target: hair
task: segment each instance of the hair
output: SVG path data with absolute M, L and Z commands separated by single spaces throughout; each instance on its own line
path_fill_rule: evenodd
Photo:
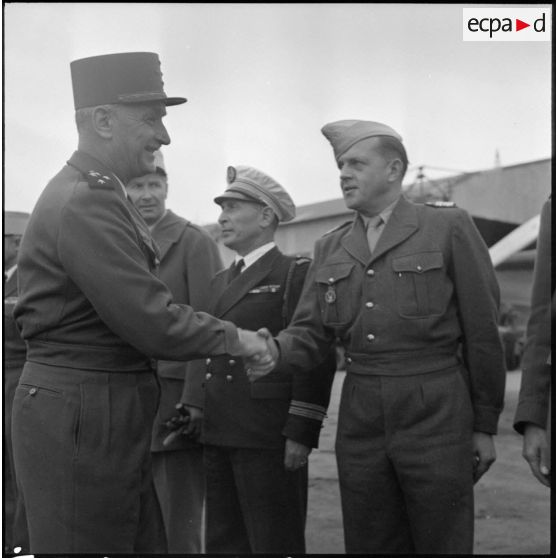
M 409 162 L 406 151 L 402 143 L 397 139 L 391 136 L 377 136 L 379 141 L 378 140 L 377 150 L 387 159 L 395 156 L 401 160 L 403 164 L 401 178 L 405 176 Z

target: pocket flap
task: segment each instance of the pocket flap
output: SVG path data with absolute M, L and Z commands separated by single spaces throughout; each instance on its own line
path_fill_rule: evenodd
M 397 272 L 409 272 L 420 273 L 434 269 L 438 269 L 443 267 L 443 254 L 440 252 L 427 252 L 425 253 L 419 253 L 393 259 L 392 264 L 393 270 Z
M 333 284 L 340 280 L 349 276 L 355 264 L 350 262 L 341 262 L 343 263 L 332 264 L 321 267 L 316 271 L 316 283 Z
M 250 384 L 250 393 L 252 398 L 259 399 L 290 399 L 292 392 L 292 384 L 283 382 L 274 382 L 256 381 Z

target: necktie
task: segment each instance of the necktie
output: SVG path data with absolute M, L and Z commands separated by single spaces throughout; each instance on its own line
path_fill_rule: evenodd
M 373 253 L 383 229 L 384 222 L 381 216 L 377 215 L 369 219 L 367 227 L 367 239 L 369 247 L 370 253 Z
M 229 283 L 239 276 L 244 266 L 244 260 L 241 258 L 240 260 L 231 266 L 229 274 Z

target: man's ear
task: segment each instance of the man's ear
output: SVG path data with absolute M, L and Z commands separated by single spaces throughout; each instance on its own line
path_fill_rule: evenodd
M 273 225 L 275 221 L 275 214 L 273 210 L 269 206 L 265 206 L 262 211 L 261 217 L 262 225 L 266 228 Z
M 91 115 L 93 129 L 97 134 L 103 138 L 108 139 L 112 138 L 113 134 L 113 128 L 115 116 L 114 110 L 110 107 L 106 106 L 95 107 Z
M 400 158 L 396 158 L 389 161 L 388 174 L 388 181 L 395 181 L 403 177 L 403 163 Z

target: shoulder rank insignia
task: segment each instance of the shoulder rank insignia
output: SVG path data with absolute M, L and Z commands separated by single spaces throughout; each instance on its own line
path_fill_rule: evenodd
M 347 221 L 331 229 L 324 233 L 322 236 L 325 236 L 330 234 L 345 227 L 346 226 L 351 224 L 354 222 L 351 220 L 349 221 Z
M 114 189 L 114 184 L 112 178 L 95 171 L 91 170 L 86 173 L 88 183 L 91 188 Z
M 295 261 L 296 265 L 300 265 L 306 263 L 311 263 L 311 258 L 305 256 L 297 255 L 296 254 L 296 259 Z
M 433 201 L 425 202 L 425 205 L 438 208 L 453 208 L 457 207 L 455 203 L 451 201 L 446 201 L 436 200 L 438 201 Z

